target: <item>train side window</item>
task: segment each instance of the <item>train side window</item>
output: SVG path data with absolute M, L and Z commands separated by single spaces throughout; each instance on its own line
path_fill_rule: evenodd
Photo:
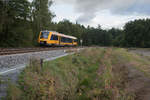
M 63 37 L 61 37 L 61 42 L 63 42 Z
M 72 39 L 68 38 L 68 42 L 71 43 L 72 43 Z
M 63 37 L 61 37 L 61 42 L 68 43 L 72 43 L 72 39 Z
M 58 36 L 54 36 L 56 37 L 53 39 L 58 40 Z
M 66 42 L 65 40 L 66 43 L 71 43 L 71 39 L 70 38 L 66 38 Z
M 70 43 L 73 43 L 73 39 L 69 40 L 72 42 Z
M 77 39 L 75 39 L 74 42 L 77 42 Z
M 70 42 L 69 41 L 69 38 L 66 38 L 66 43 Z
M 61 42 L 65 42 L 64 43 L 66 42 L 66 38 L 65 37 L 61 37 Z
M 58 40 L 58 36 L 54 35 L 52 35 L 51 38 L 51 40 Z

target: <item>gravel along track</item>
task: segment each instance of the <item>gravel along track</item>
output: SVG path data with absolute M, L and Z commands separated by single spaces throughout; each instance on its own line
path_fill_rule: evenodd
M 53 51 L 48 51 L 36 52 L 28 53 L 16 54 L 10 55 L 0 56 L 0 71 L 4 70 L 8 68 L 11 68 L 13 66 L 23 64 L 29 63 L 29 60 L 34 57 L 37 58 L 44 59 L 53 57 L 59 55 L 64 54 L 64 50 L 51 50 Z
M 63 51 L 65 50 L 51 50 L 53 51 L 48 51 L 36 52 L 28 53 L 20 54 L 16 54 L 10 55 L 0 56 L 0 76 L 2 80 L 2 83 L 0 83 L 0 100 L 1 100 L 3 96 L 4 97 L 6 96 L 7 84 L 5 83 L 8 79 L 9 80 L 13 83 L 17 82 L 18 76 L 22 70 L 22 69 L 26 68 L 25 67 L 29 62 L 31 58 L 35 58 L 44 59 L 44 61 L 47 61 L 56 59 L 60 57 L 68 55 L 69 54 Z

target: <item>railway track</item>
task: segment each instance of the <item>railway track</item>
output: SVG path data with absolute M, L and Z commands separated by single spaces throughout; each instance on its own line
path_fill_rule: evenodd
M 37 52 L 45 51 L 56 50 L 60 50 L 64 49 L 62 50 L 67 49 L 71 49 L 76 48 L 78 47 L 50 47 L 48 48 L 0 48 L 0 57 L 1 55 L 5 55 L 18 54 L 24 53 Z

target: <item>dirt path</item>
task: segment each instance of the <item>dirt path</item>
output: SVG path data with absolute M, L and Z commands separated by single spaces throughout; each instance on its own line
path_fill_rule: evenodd
M 119 68 L 123 69 L 119 71 L 122 71 L 120 75 L 125 71 L 125 79 L 124 79 L 127 84 L 126 86 L 125 84 L 125 86 L 127 93 L 132 94 L 132 93 L 135 94 L 135 99 L 133 100 L 150 100 L 150 77 L 146 76 L 145 73 L 138 69 L 137 68 L 136 64 L 135 64 L 136 62 L 120 62 L 120 64 L 118 65 L 112 65 L 115 67 L 113 67 L 114 69 L 117 68 L 116 73 L 120 73 L 117 71 Z M 134 51 L 130 51 L 128 52 L 136 53 L 140 54 L 142 57 L 142 59 L 149 60 L 143 55 L 150 56 L 149 53 L 150 55 L 150 51 L 143 52 L 145 51 L 142 50 L 138 50 Z M 104 57 L 104 61 L 107 61 L 107 63 L 109 62 L 109 58 L 111 57 L 110 50 L 108 52 L 108 49 Z M 105 65 L 105 64 L 103 64 L 98 71 L 99 75 L 101 75 L 101 73 L 102 73 L 104 69 L 102 68 L 106 68 Z M 121 61 L 118 59 L 114 60 L 117 61 Z M 116 57 L 112 56 L 113 57 L 115 58 Z M 149 67 L 150 67 L 150 66 L 146 66 Z M 112 58 L 110 58 L 112 59 L 114 58 Z M 134 61 L 134 59 L 132 60 Z
M 134 100 L 150 100 L 150 77 L 146 76 L 145 75 L 145 74 L 137 69 L 131 64 L 129 64 L 128 67 L 129 72 L 129 76 L 127 77 L 129 77 L 129 81 L 128 90 L 135 93 L 136 95 L 136 99 Z M 149 56 L 150 58 L 150 51 L 148 50 L 137 49 L 135 50 L 130 51 L 130 52 L 139 54 L 143 56 Z
M 129 53 L 130 52 L 142 55 L 143 56 L 149 56 L 150 58 L 150 49 L 129 49 Z
M 131 92 L 132 94 L 132 92 L 135 93 L 136 97 L 136 99 L 134 100 L 150 100 L 150 78 L 149 78 L 144 75 L 145 74 L 136 69 L 132 66 L 128 66 L 128 71 L 129 71 L 128 75 L 129 81 L 128 79 L 129 83 L 127 87 L 127 90 Z

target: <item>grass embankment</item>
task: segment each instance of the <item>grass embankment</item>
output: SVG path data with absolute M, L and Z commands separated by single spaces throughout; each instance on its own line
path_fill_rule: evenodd
M 134 93 L 129 92 L 126 88 L 126 87 L 128 83 L 128 69 L 125 67 L 129 64 L 131 64 L 137 68 L 142 69 L 144 69 L 140 67 L 143 63 L 144 65 L 145 66 L 150 65 L 150 63 L 144 60 L 139 56 L 128 53 L 127 51 L 123 49 L 111 48 L 107 49 L 93 48 L 94 49 L 89 49 L 83 50 L 79 53 L 77 53 L 52 61 L 44 63 L 43 67 L 40 66 L 36 61 L 32 61 L 32 62 L 29 67 L 28 67 L 23 71 L 21 75 L 18 84 L 20 85 L 10 85 L 10 87 L 8 91 L 8 95 L 7 99 L 14 100 L 134 100 Z M 142 70 L 145 71 L 147 70 Z

